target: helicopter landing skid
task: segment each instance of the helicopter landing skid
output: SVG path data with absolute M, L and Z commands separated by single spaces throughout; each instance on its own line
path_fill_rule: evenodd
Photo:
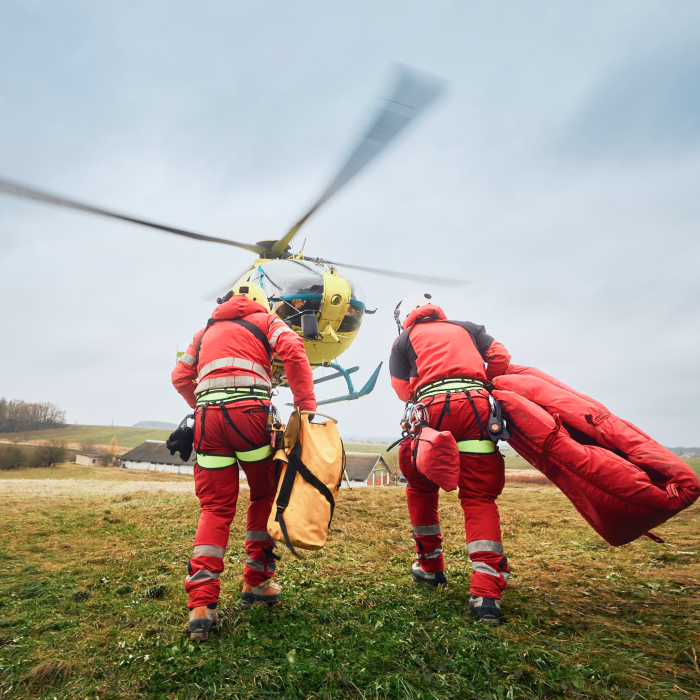
M 342 377 L 345 379 L 348 390 L 347 394 L 339 397 L 318 401 L 317 406 L 351 400 L 355 400 L 365 396 L 372 392 L 375 386 L 383 363 L 380 363 L 362 389 L 358 391 L 355 390 L 350 374 L 357 372 L 360 367 L 353 367 L 347 370 L 333 361 L 326 365 L 336 370 L 336 373 L 331 375 L 314 380 L 314 385 Z M 286 404 L 291 406 L 294 404 Z

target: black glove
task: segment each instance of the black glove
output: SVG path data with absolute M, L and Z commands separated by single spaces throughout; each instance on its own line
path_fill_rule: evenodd
M 169 437 L 166 441 L 166 446 L 169 450 L 172 456 L 175 452 L 179 452 L 181 460 L 185 462 L 189 461 L 193 449 L 194 431 L 191 427 L 180 425 Z

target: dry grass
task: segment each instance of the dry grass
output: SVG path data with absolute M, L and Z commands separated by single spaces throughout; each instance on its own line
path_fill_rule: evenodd
M 176 475 L 153 474 L 153 481 L 128 470 L 104 470 L 140 479 L 136 482 L 70 477 L 45 481 L 1 479 L 0 486 L 10 497 L 0 516 L 0 690 L 0 698 L 261 698 L 491 698 L 638 698 L 658 700 L 700 697 L 700 680 L 693 650 L 700 649 L 700 515 L 695 507 L 658 529 L 666 545 L 641 540 L 620 548 L 609 548 L 582 520 L 565 497 L 552 486 L 508 484 L 499 502 L 506 550 L 514 573 L 504 599 L 505 625 L 492 631 L 472 621 L 467 610 L 469 566 L 460 504 L 455 494 L 441 494 L 441 513 L 450 588 L 439 592 L 417 588 L 408 575 L 413 549 L 403 489 L 371 488 L 345 489 L 339 494 L 334 523 L 326 549 L 295 560 L 285 553 L 279 571 L 285 593 L 282 607 L 240 614 L 235 605 L 240 585 L 248 492 L 242 492 L 222 578 L 223 628 L 208 645 L 190 645 L 182 636 L 186 599 L 181 587 L 199 510 L 190 480 L 169 480 Z

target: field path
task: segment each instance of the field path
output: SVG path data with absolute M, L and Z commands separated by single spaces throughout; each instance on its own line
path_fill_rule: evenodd
M 141 494 L 150 496 L 182 494 L 194 495 L 194 481 L 115 481 L 66 478 L 68 479 L 3 479 L 0 483 L 0 493 L 3 501 L 25 501 L 29 499 L 48 499 L 70 497 L 75 498 L 114 497 Z M 249 488 L 243 481 L 240 488 Z

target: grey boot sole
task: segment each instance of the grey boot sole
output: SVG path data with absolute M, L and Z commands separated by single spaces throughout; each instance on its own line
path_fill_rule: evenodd
M 281 603 L 281 592 L 273 595 L 265 595 L 241 592 L 240 606 L 242 610 L 246 610 L 250 609 L 257 604 L 267 605 L 269 608 Z
M 199 619 L 190 621 L 189 625 L 190 641 L 205 641 L 209 638 L 213 625 L 213 621 L 206 619 Z

